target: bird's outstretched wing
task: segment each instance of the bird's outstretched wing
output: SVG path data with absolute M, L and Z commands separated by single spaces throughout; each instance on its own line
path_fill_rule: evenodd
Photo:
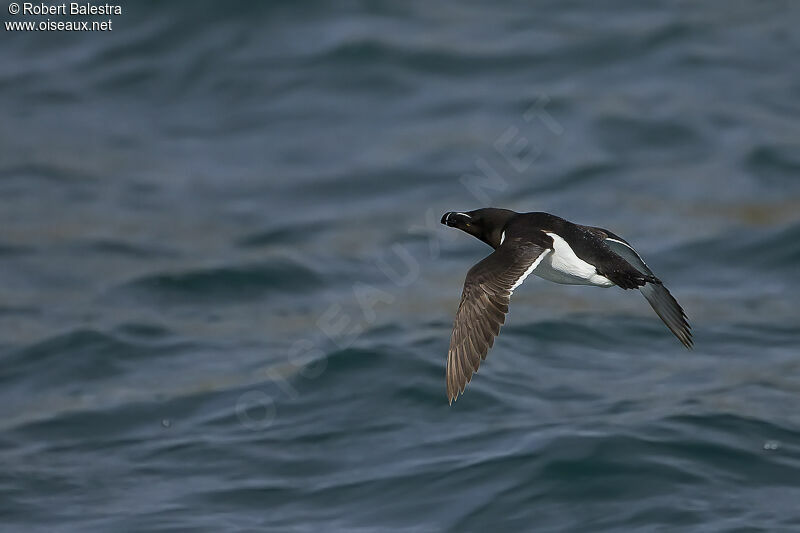
M 680 305 L 660 281 L 656 283 L 647 283 L 640 287 L 640 291 L 654 310 L 670 330 L 687 348 L 691 348 L 693 344 L 691 328 L 688 322 L 686 314 Z M 633 247 L 623 239 L 606 230 L 596 228 L 606 234 L 604 241 L 612 251 L 624 259 L 642 273 L 656 277 Z
M 472 267 L 467 274 L 459 307 L 455 319 L 448 352 L 446 376 L 448 398 L 451 403 L 462 392 L 492 345 L 505 319 L 511 294 L 536 267 L 551 250 L 546 242 L 547 236 L 542 233 L 542 241 L 537 244 L 521 238 L 508 239 L 491 254 Z

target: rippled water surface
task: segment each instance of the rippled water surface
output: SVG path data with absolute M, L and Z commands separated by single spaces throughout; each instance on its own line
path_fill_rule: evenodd
M 800 77 L 800 6 L 790 2 L 671 3 L 471 2 L 140 2 L 129 2 L 109 33 L 1 32 L 0 55 L 0 529 L 11 531 L 800 531 Z M 464 396 L 450 408 L 445 397 L 445 354 L 465 272 L 489 251 L 485 244 L 437 223 L 442 212 L 489 206 L 556 213 L 576 222 L 607 227 L 634 243 L 687 310 L 697 343 L 690 353 L 671 335 L 637 292 L 554 285 L 532 277 L 517 292 L 502 335 Z

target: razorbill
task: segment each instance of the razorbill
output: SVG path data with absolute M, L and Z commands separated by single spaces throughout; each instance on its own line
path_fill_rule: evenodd
M 555 283 L 606 287 L 617 286 L 623 289 L 638 289 L 670 330 L 689 349 L 693 345 L 691 330 L 683 309 L 628 242 L 606 229 L 575 224 L 557 216 L 542 212 L 520 213 L 505 209 L 485 208 L 466 212 L 448 212 L 443 215 L 441 223 L 461 230 L 481 240 L 493 248 L 494 252 L 473 266 L 467 274 L 451 337 L 448 353 L 446 376 L 448 397 L 451 404 L 464 389 L 492 345 L 504 321 L 512 293 L 531 273 Z

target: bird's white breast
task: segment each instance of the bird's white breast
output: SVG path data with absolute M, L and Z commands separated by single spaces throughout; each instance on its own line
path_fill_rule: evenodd
M 614 285 L 611 281 L 598 273 L 594 266 L 579 258 L 565 240 L 555 233 L 547 233 L 553 240 L 553 252 L 546 255 L 536 267 L 533 273 L 541 278 L 558 283 L 565 284 L 589 285 L 607 287 Z

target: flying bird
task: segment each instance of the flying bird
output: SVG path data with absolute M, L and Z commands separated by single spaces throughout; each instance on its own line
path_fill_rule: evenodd
M 451 404 L 463 391 L 491 347 L 504 322 L 512 293 L 531 273 L 555 283 L 604 287 L 618 286 L 623 289 L 638 289 L 671 332 L 689 349 L 693 343 L 691 329 L 684 310 L 629 243 L 610 231 L 602 228 L 575 224 L 557 216 L 542 212 L 520 213 L 505 209 L 485 208 L 466 212 L 446 212 L 440 223 L 462 230 L 491 246 L 495 250 L 468 271 L 455 319 L 448 352 L 446 376 L 448 398 Z

